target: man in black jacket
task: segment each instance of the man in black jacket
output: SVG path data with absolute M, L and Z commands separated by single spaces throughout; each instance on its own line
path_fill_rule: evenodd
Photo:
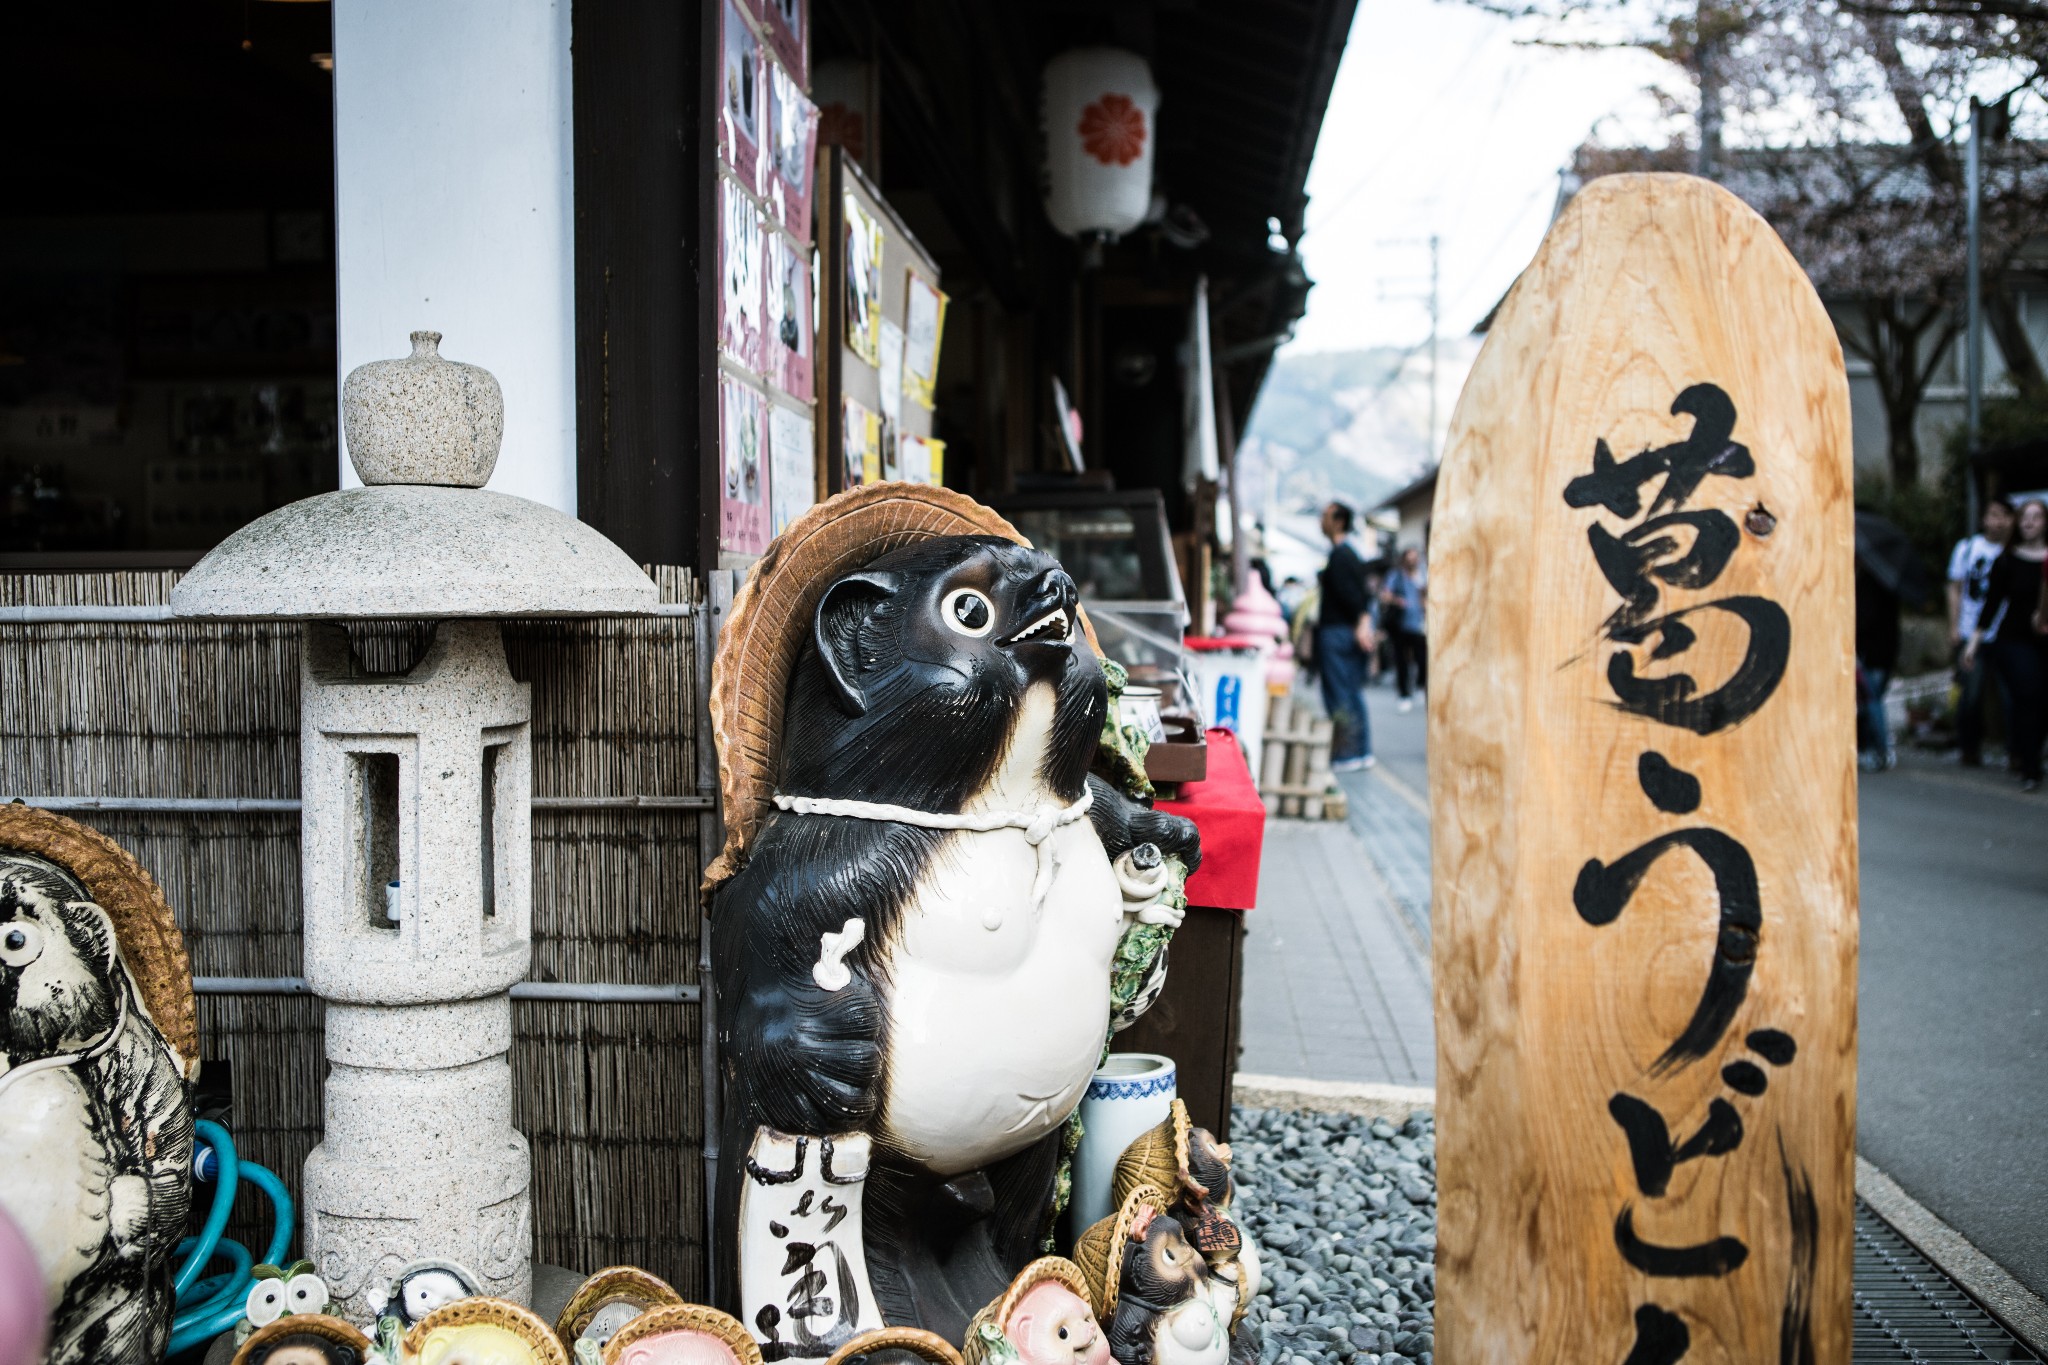
M 1370 730 L 1363 690 L 1374 629 L 1373 602 L 1362 559 L 1349 541 L 1356 518 L 1352 509 L 1341 501 L 1333 501 L 1322 511 L 1321 528 L 1333 548 L 1321 575 L 1321 603 L 1315 642 L 1316 661 L 1325 705 L 1333 723 L 1332 770 L 1342 772 L 1373 767 Z

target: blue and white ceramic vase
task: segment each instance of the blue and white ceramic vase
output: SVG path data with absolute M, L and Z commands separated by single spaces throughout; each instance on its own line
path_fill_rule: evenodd
M 1167 1118 L 1176 1093 L 1177 1069 L 1173 1059 L 1157 1053 L 1110 1054 L 1104 1065 L 1093 1074 L 1080 1107 L 1084 1133 L 1074 1159 L 1070 1213 L 1072 1229 L 1085 1229 L 1112 1212 L 1111 1186 L 1117 1159 L 1132 1141 Z

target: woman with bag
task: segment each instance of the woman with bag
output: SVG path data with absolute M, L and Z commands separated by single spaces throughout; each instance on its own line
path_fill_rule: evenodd
M 1321 529 L 1332 545 L 1331 555 L 1320 575 L 1321 594 L 1315 650 L 1324 704 L 1333 724 L 1331 769 L 1340 773 L 1373 767 L 1369 723 L 1363 691 L 1371 652 L 1377 645 L 1374 604 L 1363 561 L 1349 540 L 1356 519 L 1350 506 L 1333 500 L 1322 512 Z

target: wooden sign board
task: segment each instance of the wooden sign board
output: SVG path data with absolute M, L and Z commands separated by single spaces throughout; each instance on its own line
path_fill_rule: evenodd
M 1848 392 L 1836 333 L 1802 271 L 1765 222 L 1723 189 L 1690 176 L 1626 175 L 1595 180 L 1566 209 L 1504 306 L 1458 402 L 1438 485 L 1432 546 L 1430 721 L 1439 1146 L 1436 1348 L 1444 1365 L 1532 1362 L 1846 1365 L 1850 1362 L 1857 889 L 1852 642 L 1852 480 Z

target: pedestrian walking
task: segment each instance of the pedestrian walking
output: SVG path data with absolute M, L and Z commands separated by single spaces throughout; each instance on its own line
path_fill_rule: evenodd
M 1992 564 L 1978 627 L 1965 647 L 1964 661 L 1973 664 L 1985 652 L 2004 682 L 2009 702 L 2006 726 L 2013 757 L 2024 791 L 2038 790 L 2043 776 L 2043 740 L 2048 728 L 2048 638 L 2036 629 L 2048 556 L 2048 506 L 2036 499 L 2018 505 L 2013 538 Z
M 1426 689 L 1426 645 L 1425 632 L 1426 574 L 1418 547 L 1411 546 L 1401 551 L 1380 593 L 1382 633 L 1393 656 L 1400 712 L 1411 711 L 1414 691 Z
M 1333 548 L 1320 577 L 1320 602 L 1315 654 L 1323 698 L 1332 724 L 1332 771 L 1354 771 L 1374 766 L 1364 692 L 1370 653 L 1377 641 L 1371 595 L 1362 558 L 1350 542 L 1356 516 L 1350 506 L 1334 500 L 1323 511 L 1320 527 Z
M 1855 577 L 1855 652 L 1860 676 L 1858 742 L 1860 767 L 1866 771 L 1884 771 L 1896 766 L 1897 759 L 1884 700 L 1886 690 L 1895 673 L 1900 650 L 1900 598 L 1859 561 Z
M 1963 661 L 1965 646 L 1978 627 L 1989 585 L 1991 567 L 2010 539 L 2014 521 L 2013 507 L 2004 497 L 1992 497 L 1983 508 L 1979 531 L 1956 543 L 1948 565 L 1946 594 L 1949 622 L 1949 642 L 1957 687 L 1956 734 L 1962 765 L 1981 766 L 1984 723 L 1984 684 L 1991 671 L 1988 660 L 1979 657 L 1967 666 Z M 1987 640 L 1996 636 L 1998 621 L 1985 621 Z M 2003 710 L 2011 711 L 2009 698 Z

